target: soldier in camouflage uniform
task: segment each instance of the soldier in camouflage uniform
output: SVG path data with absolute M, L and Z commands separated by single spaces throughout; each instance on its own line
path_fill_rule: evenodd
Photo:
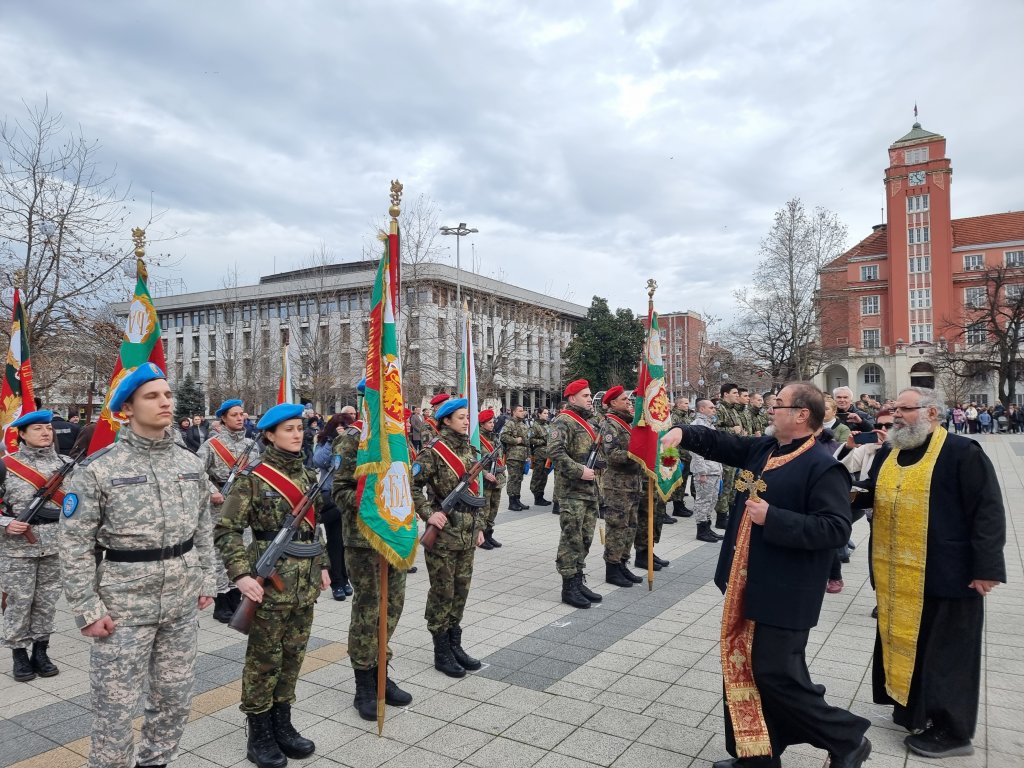
M 692 453 L 692 474 L 696 496 L 695 505 L 695 521 L 697 525 L 696 539 L 703 542 L 713 543 L 721 541 L 724 537 L 714 532 L 711 526 L 711 515 L 719 495 L 719 490 L 722 479 L 722 465 Z M 691 423 L 695 425 L 713 429 L 716 407 L 710 400 L 701 398 L 697 402 L 697 413 Z
M 679 454 L 682 467 L 682 479 L 672 496 L 673 508 L 672 517 L 689 517 L 694 514 L 685 504 L 685 499 L 687 492 L 687 484 L 691 476 L 691 464 L 692 458 L 689 452 L 680 449 Z M 693 417 L 689 407 L 689 398 L 678 398 L 674 403 L 671 412 L 673 426 L 687 425 L 691 422 Z
M 763 436 L 768 425 L 768 417 L 766 409 L 764 407 L 764 399 L 761 393 L 755 392 L 750 395 L 750 402 L 748 408 L 752 436 Z
M 451 397 L 448 393 L 441 392 L 434 396 L 430 401 L 431 410 L 430 414 L 424 414 L 424 422 L 421 428 L 421 447 L 425 447 L 433 440 L 438 438 L 441 430 L 435 417 L 436 411 L 444 402 Z
M 348 653 L 355 677 L 356 689 L 353 705 L 363 720 L 376 720 L 378 656 L 378 631 L 380 596 L 380 557 L 358 527 L 357 484 L 355 473 L 362 421 L 357 421 L 338 435 L 333 444 L 333 453 L 342 461 L 333 479 L 332 498 L 340 510 L 347 571 L 353 587 L 353 597 L 348 640 Z M 387 598 L 388 662 L 392 657 L 390 641 L 404 609 L 406 585 L 406 572 L 390 565 L 388 569 Z M 393 706 L 405 706 L 412 702 L 412 696 L 386 677 L 385 702 Z M 357 387 L 361 395 L 366 385 L 363 380 Z
M 521 405 L 515 405 L 512 410 L 512 418 L 507 420 L 500 433 L 499 438 L 503 446 L 506 464 L 508 472 L 507 491 L 509 502 L 509 511 L 525 511 L 531 507 L 521 503 L 521 489 L 526 463 L 529 457 L 529 428 L 525 420 L 525 408 Z
M 740 401 L 739 387 L 734 383 L 729 382 L 721 384 L 721 399 L 718 404 L 716 428 L 721 431 L 726 431 L 741 435 L 746 434 L 744 427 L 745 419 L 740 416 Z M 727 524 L 728 515 L 735 495 L 735 484 L 736 468 L 723 465 L 723 485 L 716 507 L 716 516 L 715 527 L 724 530 Z
M 602 601 L 602 596 L 588 588 L 584 582 L 584 569 L 592 541 L 597 519 L 599 501 L 595 470 L 585 465 L 599 438 L 593 422 L 593 400 L 587 380 L 579 379 L 568 384 L 563 393 L 567 400 L 566 406 L 553 421 L 549 434 L 548 451 L 554 467 L 555 478 L 554 497 L 559 506 L 561 535 L 556 557 L 556 569 L 563 581 L 561 600 L 577 608 L 589 608 L 592 603 Z
M 267 445 L 259 464 L 237 480 L 226 499 L 221 517 L 213 532 L 228 574 L 245 598 L 259 603 L 250 630 L 243 673 L 240 709 L 248 718 L 247 758 L 262 768 L 280 768 L 288 763 L 286 757 L 303 758 L 315 752 L 315 744 L 298 733 L 291 722 L 291 707 L 312 624 L 315 602 L 321 591 L 330 586 L 328 557 L 316 534 L 322 500 L 318 493 L 314 501 L 313 526 L 307 517 L 300 523 L 292 543 L 276 564 L 276 572 L 286 587 L 280 592 L 268 582 L 263 586 L 251 574 L 259 557 L 287 522 L 293 505 L 288 496 L 295 498 L 317 483 L 317 473 L 303 465 L 303 407 L 298 404 L 280 404 L 268 410 L 257 424 Z M 251 526 L 254 539 L 248 548 L 243 542 L 242 533 Z M 276 472 L 270 477 L 262 472 Z
M 7 598 L 3 619 L 3 645 L 13 651 L 13 678 L 24 683 L 38 676 L 51 677 L 60 672 L 48 656 L 49 637 L 53 631 L 56 603 L 61 591 L 61 576 L 58 547 L 58 522 L 62 494 L 44 505 L 35 515 L 31 527 L 36 543 L 29 542 L 25 535 L 30 523 L 16 521 L 15 516 L 27 507 L 39 487 L 67 461 L 56 452 L 51 411 L 33 411 L 14 421 L 11 426 L 16 429 L 21 446 L 17 452 L 2 459 L 7 466 L 6 496 L 11 516 L 0 517 L 0 585 Z
M 418 456 L 422 470 L 413 478 L 418 488 L 430 491 L 430 503 L 422 493 L 416 500 L 417 514 L 423 522 L 441 529 L 433 550 L 424 551 L 430 583 L 425 612 L 427 627 L 433 638 L 435 668 L 451 677 L 463 677 L 467 670 L 481 669 L 481 662 L 469 656 L 463 648 L 461 623 L 471 583 L 475 550 L 484 540 L 482 514 L 460 503 L 447 516 L 441 509 L 441 502 L 458 484 L 463 473 L 468 471 L 477 459 L 476 451 L 469 441 L 469 416 L 467 399 L 448 399 L 438 408 L 437 416 L 441 431 L 440 440 Z
M 503 545 L 493 537 L 493 531 L 501 497 L 501 489 L 506 482 L 507 472 L 504 458 L 499 455 L 495 465 L 494 472 L 485 472 L 484 479 L 484 484 L 486 504 L 481 513 L 485 517 L 484 534 L 484 541 L 480 548 L 487 550 L 499 548 Z M 499 437 L 494 433 L 495 415 L 493 410 L 487 409 L 480 412 L 478 417 L 481 439 L 481 451 L 486 454 L 491 452 L 497 443 Z
M 547 450 L 548 434 L 550 429 L 549 420 L 549 410 L 545 408 L 540 410 L 529 430 L 529 443 L 532 470 L 530 489 L 536 506 L 550 506 L 551 502 L 544 498 L 544 494 L 550 469 Z
M 212 603 L 216 588 L 216 563 L 205 480 L 200 461 L 190 451 L 180 448 L 164 431 L 172 420 L 173 400 L 162 370 L 147 362 L 122 380 L 108 399 L 111 412 L 124 412 L 129 423 L 120 429 L 117 442 L 97 452 L 75 471 L 63 504 L 59 540 L 65 594 L 76 623 L 85 637 L 93 638 L 90 676 L 93 716 L 90 768 L 123 768 L 164 765 L 176 758 L 179 740 L 189 715 L 197 652 L 198 612 Z M 137 758 L 133 757 L 132 723 L 140 696 L 149 684 Z
M 224 402 L 217 410 L 215 415 L 221 420 L 222 429 L 201 444 L 196 454 L 203 463 L 205 473 L 211 483 L 210 496 L 210 515 L 214 525 L 219 521 L 224 499 L 221 490 L 227 480 L 235 461 L 244 454 L 247 458 L 244 464 L 254 463 L 257 457 L 254 441 L 245 435 L 242 400 L 232 399 Z M 221 563 L 218 572 L 217 589 L 213 617 L 222 623 L 229 622 L 241 599 L 241 594 L 229 579 Z
M 609 410 L 600 427 L 599 438 L 607 466 L 601 476 L 601 507 L 606 528 L 604 557 L 606 568 L 606 583 L 627 588 L 642 581 L 641 577 L 635 576 L 626 565 L 634 539 L 640 502 L 641 466 L 628 455 L 628 450 L 633 418 L 633 406 L 628 393 L 619 385 L 608 390 L 603 398 L 603 405 Z

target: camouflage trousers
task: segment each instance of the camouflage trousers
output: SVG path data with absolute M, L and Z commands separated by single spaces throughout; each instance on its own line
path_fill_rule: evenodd
M 543 495 L 545 491 L 549 474 L 549 470 L 544 467 L 545 459 L 540 459 L 531 465 L 531 469 L 530 490 L 535 498 Z
M 616 495 L 615 503 L 607 504 L 603 507 L 605 526 L 605 549 L 604 560 L 611 563 L 617 563 L 629 555 L 633 543 L 638 522 L 638 512 L 641 502 L 639 495 Z
M 147 681 L 149 689 L 145 707 L 137 760 L 142 765 L 171 763 L 177 755 L 179 741 L 189 716 L 197 655 L 198 623 L 197 611 L 193 610 L 180 618 L 162 623 L 137 626 L 118 625 L 109 637 L 94 640 L 91 650 L 91 702 L 94 715 L 89 768 L 130 768 L 134 766 L 132 721 Z
M 572 576 L 583 569 L 591 546 L 595 530 L 598 508 L 598 501 L 575 498 L 559 499 L 559 504 L 561 535 L 556 556 L 556 570 L 564 578 Z
M 53 631 L 56 605 L 62 589 L 61 569 L 58 554 L 39 557 L 5 557 L 0 560 L 0 586 L 8 598 L 3 617 L 3 646 L 14 649 L 29 649 L 34 641 L 47 641 Z
M 506 463 L 508 473 L 507 490 L 509 498 L 519 497 L 521 493 L 521 489 L 524 473 L 525 462 L 521 461 L 508 460 Z
M 493 530 L 501 499 L 501 487 L 485 487 L 485 505 L 479 514 L 483 515 L 484 523 L 484 530 Z
M 250 630 L 242 678 L 242 692 L 240 710 L 247 714 L 258 714 L 269 711 L 275 703 L 294 703 L 295 689 L 304 658 L 313 619 L 314 603 L 306 605 L 279 605 L 272 609 L 260 606 L 257 610 Z
M 638 550 L 646 550 L 648 546 L 648 518 L 646 496 L 646 490 L 641 498 L 643 499 L 638 514 L 638 523 L 634 540 L 634 547 Z M 660 542 L 663 524 L 660 520 L 661 516 L 666 513 L 666 505 L 655 491 L 654 498 L 654 523 L 653 540 L 656 544 Z
M 433 634 L 442 633 L 461 624 L 471 584 L 475 551 L 475 547 L 462 550 L 449 550 L 437 547 L 432 551 L 424 551 L 430 585 L 426 601 L 425 616 L 428 630 Z
M 215 554 L 216 588 L 218 594 L 223 594 L 228 592 L 234 588 L 234 584 L 230 580 L 227 575 L 225 567 L 218 551 Z M 214 505 L 210 502 L 209 507 L 209 511 L 212 524 L 216 526 L 220 521 L 223 504 L 219 505 Z
M 735 487 L 736 469 L 732 467 L 723 466 L 723 473 L 722 478 L 723 484 L 715 508 L 716 513 L 724 515 L 728 515 L 733 503 L 735 495 Z
M 356 670 L 366 670 L 376 668 L 378 661 L 378 632 L 380 593 L 379 554 L 367 547 L 345 547 L 345 561 L 353 591 L 348 643 L 348 651 L 352 667 Z M 388 574 L 388 605 L 387 630 L 389 643 L 405 606 L 406 573 L 389 565 Z M 390 645 L 387 650 L 388 661 L 393 657 Z
M 713 512 L 719 496 L 719 484 L 721 480 L 721 475 L 707 475 L 705 481 L 701 482 L 694 476 L 695 497 L 694 518 L 695 523 L 707 522 L 711 521 Z

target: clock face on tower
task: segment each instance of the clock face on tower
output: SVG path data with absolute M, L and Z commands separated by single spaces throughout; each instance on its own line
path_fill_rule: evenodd
M 924 171 L 914 171 L 908 174 L 908 182 L 910 186 L 917 186 L 925 184 L 926 175 Z

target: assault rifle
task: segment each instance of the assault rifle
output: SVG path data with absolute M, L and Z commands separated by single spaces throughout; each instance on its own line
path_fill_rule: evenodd
M 293 507 L 285 523 L 255 565 L 255 579 L 262 587 L 268 582 L 280 592 L 286 587 L 277 572 L 277 563 L 293 539 L 308 511 L 316 499 L 320 498 L 321 492 L 340 464 L 341 456 L 335 456 L 331 467 L 321 478 L 308 489 L 300 500 Z M 258 606 L 257 602 L 243 596 L 241 603 L 227 625 L 243 634 L 248 634 Z
M 600 441 L 595 441 L 587 457 L 585 464 L 586 468 L 594 470 L 602 469 L 606 466 L 606 462 L 599 457 Z
M 492 451 L 487 454 L 481 455 L 469 469 L 465 472 L 451 492 L 441 502 L 441 511 L 447 518 L 456 505 L 461 502 L 474 509 L 482 508 L 486 502 L 482 496 L 477 496 L 470 491 L 469 486 L 473 481 L 489 464 L 492 460 L 496 460 L 502 446 L 497 441 Z M 431 551 L 435 545 L 441 529 L 428 523 L 425 531 L 421 538 L 421 543 L 426 551 Z
M 238 476 L 248 465 L 248 460 L 253 448 L 257 446 L 257 441 L 253 440 L 244 452 L 235 461 L 224 484 L 220 490 L 221 495 L 226 499 Z
M 55 493 L 59 490 L 65 478 L 77 465 L 84 455 L 80 454 L 74 460 L 63 464 L 58 470 L 48 477 L 45 483 L 37 489 L 26 508 L 16 517 L 18 521 L 31 524 L 32 520 L 45 503 L 50 501 Z M 37 538 L 29 527 L 23 534 L 26 540 L 32 544 L 37 543 Z

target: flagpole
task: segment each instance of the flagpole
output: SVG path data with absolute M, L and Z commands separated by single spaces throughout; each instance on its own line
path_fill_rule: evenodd
M 653 485 L 656 480 L 649 477 L 647 485 L 648 489 L 647 510 L 647 549 L 648 585 L 649 591 L 653 591 L 654 573 L 654 491 Z M 649 359 L 651 341 L 653 333 L 653 313 L 654 309 L 653 298 L 657 285 L 654 279 L 649 279 L 647 284 L 649 300 L 648 317 L 648 329 L 646 342 L 647 348 L 644 352 L 645 360 Z

